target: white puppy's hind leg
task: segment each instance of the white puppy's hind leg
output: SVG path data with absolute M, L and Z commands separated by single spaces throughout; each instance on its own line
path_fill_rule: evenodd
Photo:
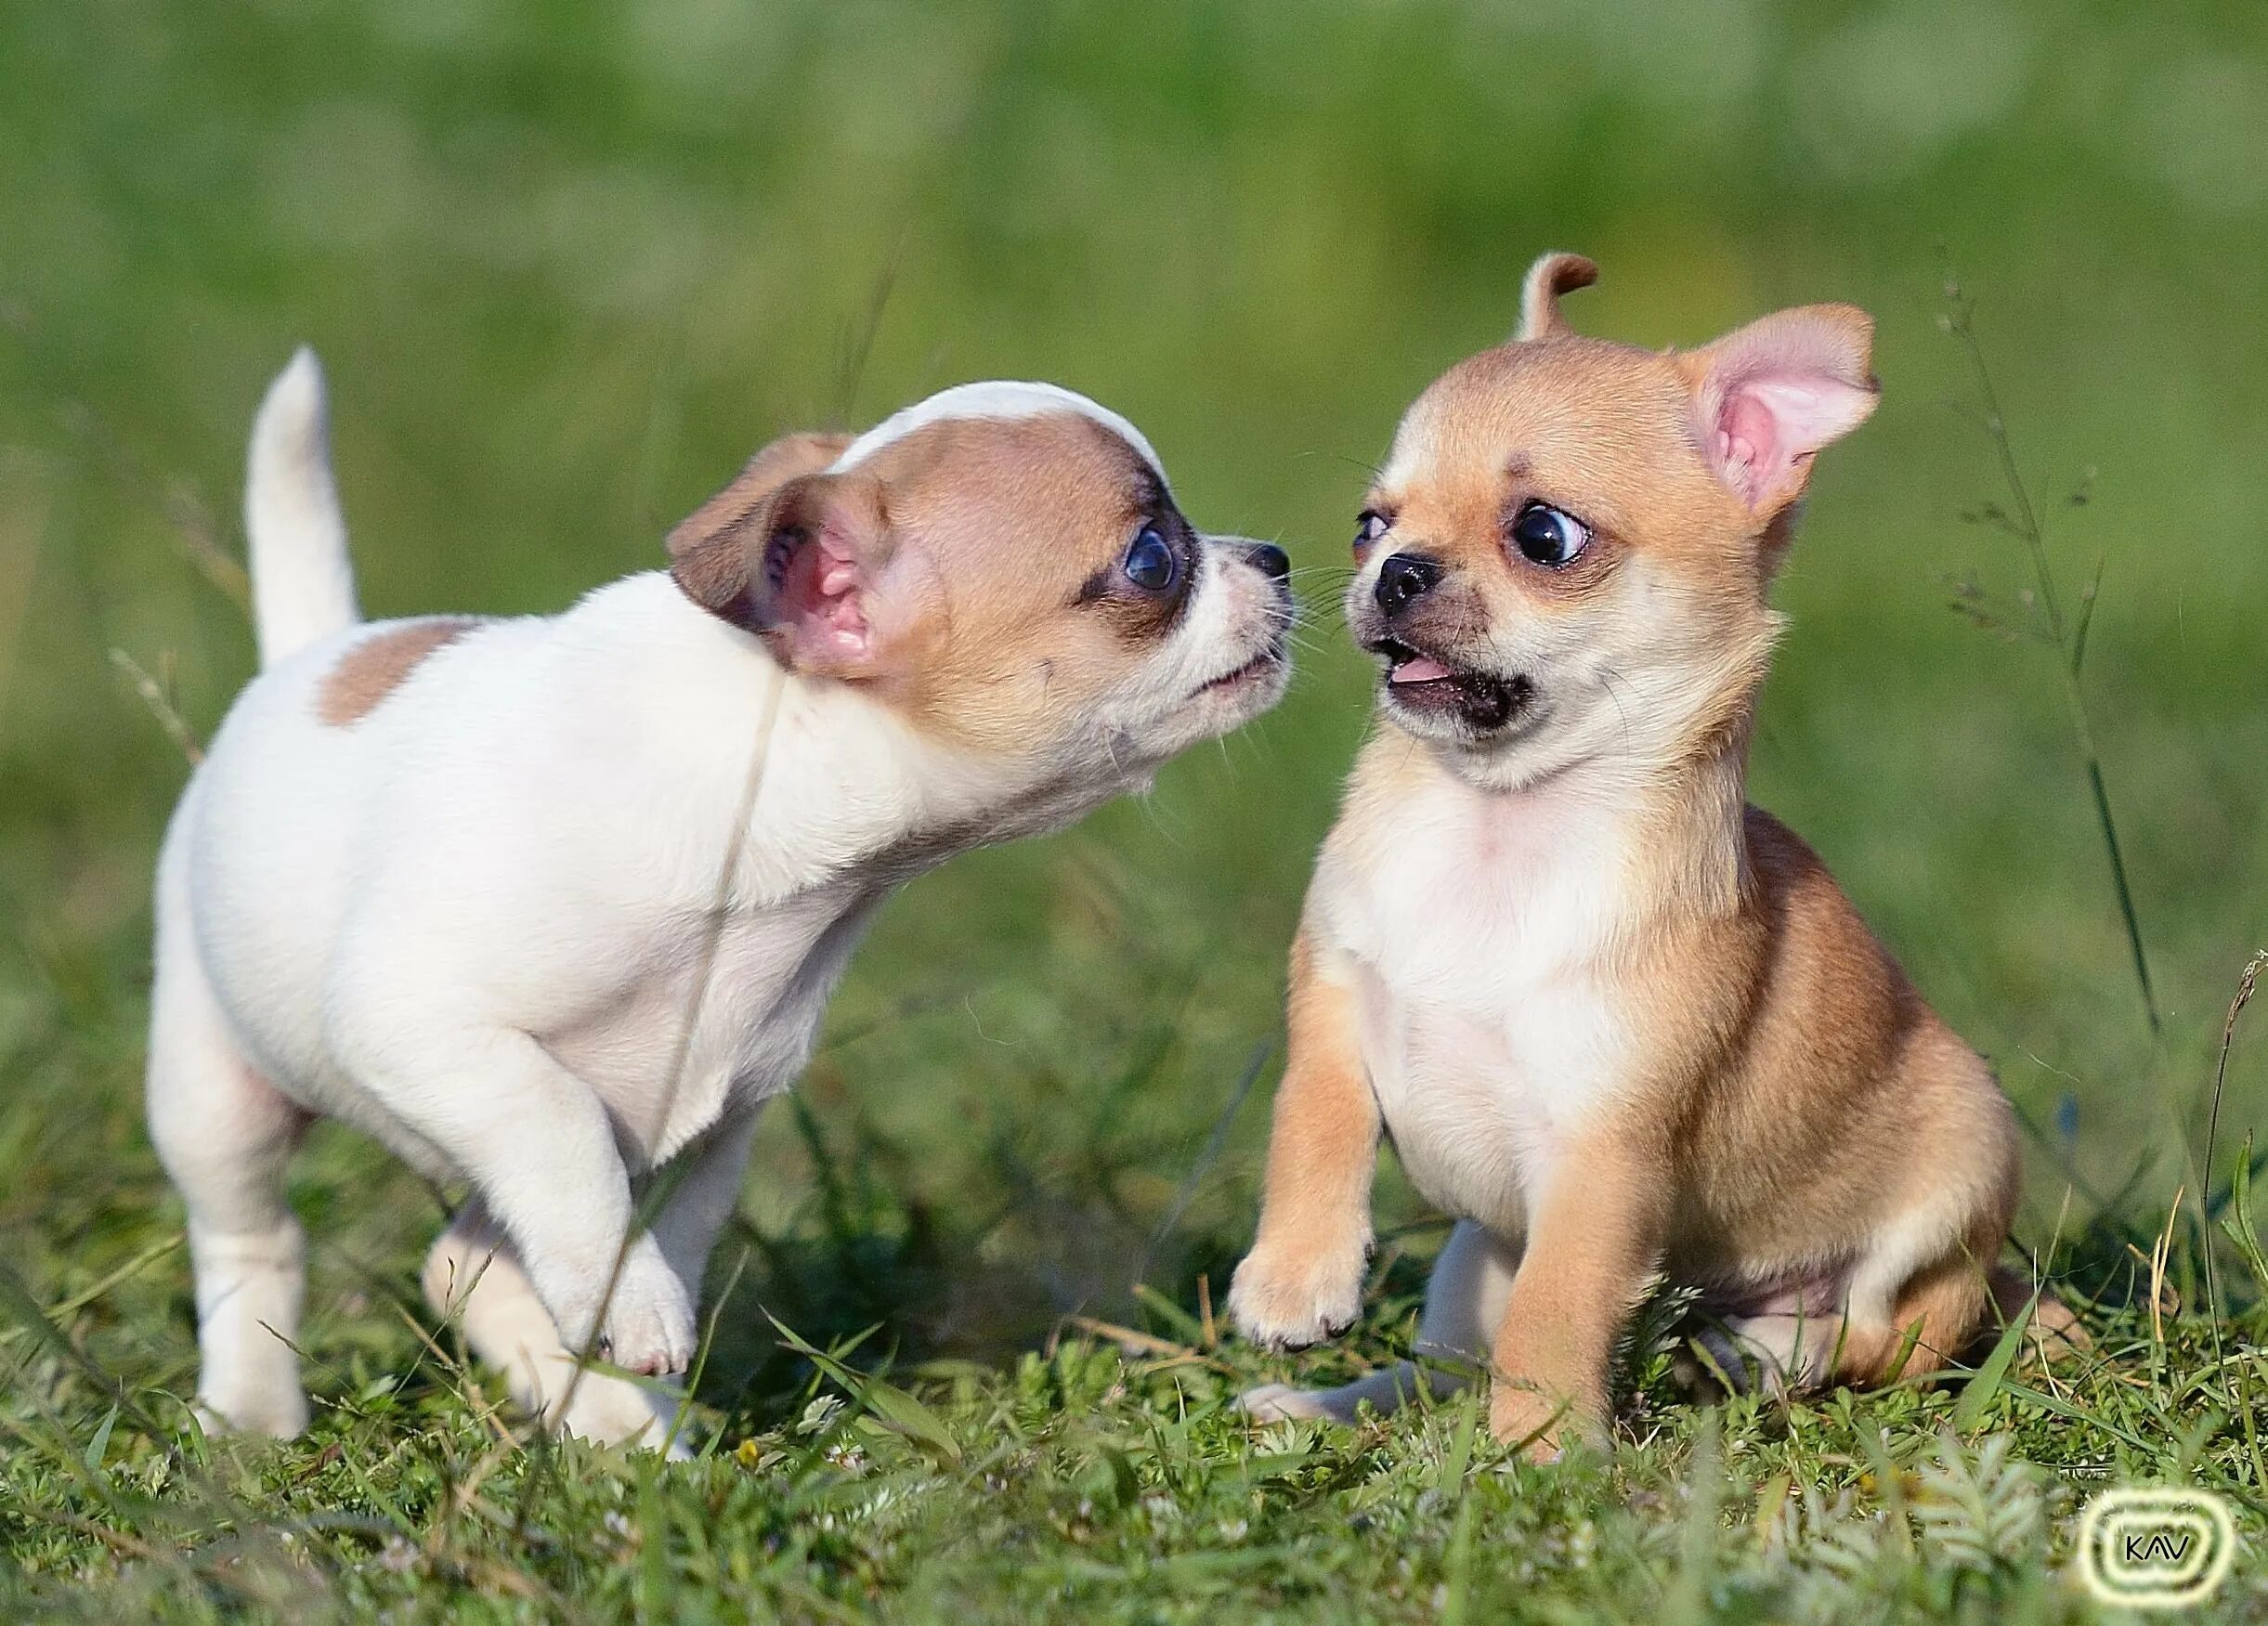
M 1427 1363 L 1422 1374 L 1436 1398 L 1453 1395 L 1489 1369 L 1491 1349 L 1508 1304 L 1520 1252 L 1474 1221 L 1458 1222 L 1429 1279 L 1415 1351 Z M 1351 1423 L 1364 1402 L 1382 1414 L 1390 1414 L 1415 1395 L 1421 1369 L 1405 1360 L 1335 1389 L 1307 1390 L 1285 1385 L 1259 1385 L 1239 1398 L 1238 1407 L 1258 1419 L 1324 1418 Z
M 576 1354 L 567 1349 L 511 1244 L 475 1202 L 469 1202 L 433 1246 L 424 1268 L 423 1285 L 436 1314 L 456 1320 L 477 1356 L 502 1372 L 515 1400 L 549 1424 L 600 1444 L 658 1447 L 670 1437 L 678 1408 L 672 1397 L 591 1369 L 575 1379 Z M 690 1455 L 684 1441 L 670 1442 L 673 1457 Z
M 185 1201 L 198 1318 L 201 1366 L 197 1405 L 206 1424 L 290 1438 L 305 1429 L 308 1414 L 295 1348 L 304 1289 L 304 1237 L 284 1199 L 284 1167 L 304 1129 L 306 1115 L 254 1071 L 239 1053 L 196 962 L 184 923 L 162 900 L 147 1090 L 148 1121 L 160 1157 Z

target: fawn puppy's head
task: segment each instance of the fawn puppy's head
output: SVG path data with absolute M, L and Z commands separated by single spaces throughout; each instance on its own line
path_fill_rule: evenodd
M 1355 637 L 1381 660 L 1381 711 L 1394 725 L 1435 746 L 1460 774 L 1479 785 L 1513 789 L 1579 762 L 1611 758 L 1643 775 L 1680 761 L 1745 721 L 1778 625 L 1766 599 L 1816 452 L 1865 420 L 1875 405 L 1869 317 L 1850 306 L 1822 305 L 1779 311 L 1696 350 L 1658 352 L 1573 333 L 1559 311 L 1559 294 L 1597 280 L 1597 267 L 1576 255 L 1547 255 L 1530 270 L 1515 339 L 1453 366 L 1410 407 L 1360 518 L 1347 611 Z
M 1135 779 L 1186 745 L 1225 733 L 1273 704 L 1287 682 L 1288 563 L 1279 548 L 1197 532 L 1177 506 L 1154 451 L 1131 423 L 1080 396 L 1042 384 L 980 384 L 946 390 L 858 436 L 791 435 L 763 449 L 732 484 L 679 526 L 668 539 L 673 577 L 697 604 L 763 639 L 790 672 L 862 688 L 931 738 L 1042 778 Z

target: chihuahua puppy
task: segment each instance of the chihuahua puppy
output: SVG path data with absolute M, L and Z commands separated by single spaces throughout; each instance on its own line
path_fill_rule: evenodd
M 1727 1375 L 1800 1385 L 1926 1371 L 1956 1357 L 1983 1323 L 2019 1182 L 2013 1115 L 1987 1065 L 1926 1005 L 1803 841 L 1744 798 L 1752 720 L 1779 622 L 1767 602 L 1815 455 L 1873 411 L 1870 318 L 1846 305 L 1786 309 L 1692 351 L 1659 353 L 1574 334 L 1558 297 L 1597 279 L 1588 260 L 1553 254 L 1531 269 L 1516 339 L 1454 366 L 1411 407 L 1360 518 L 1347 617 L 1380 668 L 1379 718 L 1323 851 L 1290 963 L 1288 1067 L 1276 1099 L 1258 1242 L 1236 1273 L 1229 1305 L 1245 1333 L 1271 1348 L 1311 1345 L 1355 1320 L 1371 1236 L 1367 1198 L 1382 1128 L 1420 1191 L 1460 1219 L 1430 1278 L 1419 1352 L 1493 1373 L 1492 1431 L 1550 1455 L 1564 1422 L 1605 1419 L 1610 1353 L 1627 1315 L 1659 1278 L 1698 1288 Z M 1363 1400 L 1390 1411 L 1417 1377 L 1407 1365 L 1329 1392 L 1267 1387 L 1245 1398 L 1258 1415 L 1350 1417 Z
M 470 1200 L 432 1252 L 424 1284 L 527 1406 L 602 1442 L 670 1437 L 675 1407 L 651 1385 L 576 1368 L 589 1346 L 628 1372 L 669 1376 L 687 1369 L 704 1261 L 736 1200 L 758 1106 L 795 1079 L 851 950 L 879 904 L 906 880 L 965 848 L 1059 826 L 1271 706 L 1287 683 L 1288 563 L 1277 548 L 1197 533 L 1178 509 L 1154 450 L 1129 423 L 1082 397 L 1045 384 L 996 383 L 951 388 L 856 437 L 795 434 L 771 445 L 668 538 L 669 567 L 613 582 L 554 618 L 360 622 L 328 458 L 319 371 L 304 350 L 270 390 L 252 438 L 247 513 L 263 671 L 239 697 L 174 813 L 159 865 L 148 1113 L 157 1149 L 187 1203 L 207 1421 L 286 1437 L 307 1422 L 296 1356 L 304 1240 L 283 1195 L 284 1166 L 309 1119 L 325 1113 L 363 1128 L 433 1179 L 469 1185 Z M 650 1227 L 634 1228 L 640 1190 L 659 1177 Z

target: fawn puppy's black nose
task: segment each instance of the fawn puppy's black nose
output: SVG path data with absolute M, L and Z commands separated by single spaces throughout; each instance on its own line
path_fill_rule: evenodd
M 1375 600 L 1379 609 L 1387 615 L 1396 614 L 1431 589 L 1443 576 L 1443 566 L 1439 561 L 1427 555 L 1407 553 L 1391 555 L 1383 562 L 1375 588 Z
M 1288 578 L 1291 566 L 1287 553 L 1282 548 L 1271 544 L 1259 543 L 1249 546 L 1246 557 L 1256 568 L 1273 579 L 1282 580 Z

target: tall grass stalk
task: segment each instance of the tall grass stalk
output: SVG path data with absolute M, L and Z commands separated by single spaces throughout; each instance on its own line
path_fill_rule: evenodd
M 2205 1148 L 2204 1184 L 2209 1187 L 2231 1047 L 2238 1020 L 2253 995 L 2261 972 L 2268 969 L 2268 948 L 2254 953 L 2241 972 L 2234 997 L 2227 1010 L 2218 1049 Z M 2217 1356 L 2220 1348 L 2220 1320 L 2223 1307 L 2219 1287 L 2211 1227 L 2211 1211 L 2203 1190 L 2200 1194 L 2201 1247 Z M 2249 1176 L 2250 1148 L 2248 1141 L 2242 1156 L 2243 1175 Z M 2237 1177 L 2232 1176 L 2232 1192 L 2237 1188 Z
M 2162 1019 L 2153 985 L 2142 930 L 2081 680 L 2088 636 L 2098 596 L 2101 571 L 2080 598 L 2077 614 L 2066 617 L 2048 553 L 2043 523 L 2018 466 L 1996 389 L 1975 330 L 1974 302 L 1949 275 L 1945 285 L 1946 308 L 1939 326 L 1961 345 L 1975 375 L 1982 410 L 1981 424 L 1994 449 L 2010 505 L 1988 504 L 1974 516 L 2007 531 L 2025 544 L 2037 583 L 2024 608 L 2028 611 L 2036 601 L 2038 615 L 2017 618 L 2055 649 L 2057 673 L 2073 734 L 2084 765 L 2098 826 L 2102 835 L 2147 1023 L 2154 1040 L 2162 1032 Z M 1982 593 L 1970 588 L 1961 608 L 1988 625 L 2001 624 L 1979 607 Z

